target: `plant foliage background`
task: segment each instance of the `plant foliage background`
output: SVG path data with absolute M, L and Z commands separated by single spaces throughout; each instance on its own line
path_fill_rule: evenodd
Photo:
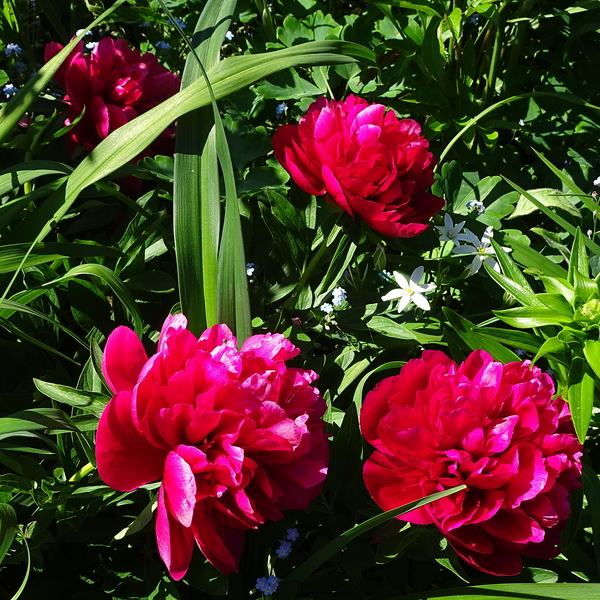
M 201 0 L 167 0 L 166 5 L 192 38 L 217 100 L 224 136 L 211 134 L 214 114 L 206 81 L 173 21 L 158 2 L 127 0 L 89 27 L 111 4 L 61 0 L 6 0 L 0 15 L 0 81 L 5 99 L 0 116 L 0 352 L 0 598 L 97 599 L 260 597 L 255 580 L 273 572 L 281 581 L 274 598 L 454 598 L 452 588 L 492 586 L 469 592 L 487 597 L 593 598 L 600 580 L 600 494 L 596 389 L 600 386 L 600 247 L 597 240 L 600 110 L 599 59 L 600 2 L 528 0 L 390 0 L 386 2 L 295 0 L 218 3 L 192 36 L 205 2 Z M 103 343 L 118 324 L 134 327 L 150 352 L 167 313 L 182 306 L 195 333 L 225 319 L 243 333 L 281 332 L 302 350 L 295 364 L 319 372 L 318 386 L 327 401 L 331 456 L 327 485 L 308 509 L 248 532 L 239 574 L 224 578 L 197 551 L 187 576 L 177 584 L 169 578 L 157 554 L 152 515 L 158 483 L 127 493 L 112 490 L 97 477 L 93 447 L 98 419 L 110 397 L 100 367 Z M 554 374 L 559 393 L 568 399 L 578 434 L 586 449 L 583 489 L 575 492 L 561 556 L 553 561 L 528 559 L 520 577 L 498 579 L 464 566 L 436 529 L 390 520 L 366 531 L 352 528 L 381 512 L 367 494 L 360 472 L 370 450 L 360 435 L 357 416 L 365 391 L 425 348 L 442 349 L 459 362 L 473 349 L 485 349 L 503 363 L 531 357 Z M 475 275 L 467 271 L 472 258 L 455 254 L 434 228 L 411 240 L 385 238 L 298 189 L 272 155 L 271 137 L 282 123 L 296 123 L 318 96 L 341 99 L 352 92 L 420 122 L 439 163 L 433 192 L 445 198 L 446 212 L 480 238 L 488 226 L 494 228 L 492 247 L 503 273 L 484 266 Z M 108 36 L 124 39 L 142 52 L 154 52 L 165 67 L 184 76 L 184 92 L 108 137 L 92 154 L 70 153 L 66 142 L 64 93 L 42 68 L 44 44 L 52 40 L 66 44 L 78 30 L 87 44 Z M 401 312 L 381 298 L 395 286 L 390 272 L 411 273 L 420 265 L 436 285 L 430 309 Z M 178 157 L 158 155 L 131 162 L 164 127 L 178 119 Z M 276 552 L 289 527 L 300 532 L 289 557 L 278 558 Z M 191 165 L 208 174 L 201 182 L 222 181 L 222 188 L 199 190 L 189 175 Z M 223 219 L 225 240 L 219 258 L 214 219 Z M 189 262 L 177 262 L 176 250 L 196 248 Z M 334 539 L 340 546 L 319 554 Z M 317 555 L 317 565 L 301 567 Z M 433 223 L 443 228 L 443 213 Z M 246 285 L 251 305 L 244 307 Z M 220 176 L 215 155 L 219 143 Z

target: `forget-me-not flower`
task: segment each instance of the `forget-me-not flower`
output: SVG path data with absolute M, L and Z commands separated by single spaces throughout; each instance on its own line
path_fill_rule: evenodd
M 161 40 L 155 43 L 154 46 L 159 49 L 170 50 L 171 48 L 170 44 L 167 42 Z
M 7 57 L 13 56 L 13 55 L 17 56 L 22 54 L 22 50 L 20 46 L 18 44 L 12 43 L 8 43 L 4 48 L 4 52 Z

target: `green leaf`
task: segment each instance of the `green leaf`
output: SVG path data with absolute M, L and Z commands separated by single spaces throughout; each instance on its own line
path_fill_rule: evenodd
M 356 406 L 359 413 L 363 403 L 363 393 L 364 387 L 369 377 L 376 373 L 384 371 L 384 370 L 397 369 L 401 368 L 407 362 L 403 361 L 393 361 L 384 364 L 376 368 L 365 375 L 357 386 L 353 397 L 353 401 Z
M 534 364 L 542 357 L 548 354 L 555 353 L 560 353 L 564 351 L 568 346 L 556 336 L 546 339 L 537 352 L 535 356 L 532 361 L 532 364 Z
M 430 592 L 422 592 L 395 597 L 389 600 L 426 600 L 430 599 L 447 600 L 597 600 L 600 596 L 600 584 L 586 583 L 512 583 L 510 584 L 501 584 L 477 586 L 471 586 L 451 589 L 437 590 Z
M 566 300 L 562 294 L 540 293 L 535 296 L 546 307 L 572 320 L 574 316 L 572 305 Z
M 417 11 L 436 16 L 441 19 L 444 9 L 439 3 L 431 2 L 427 0 L 415 0 L 411 2 L 404 0 L 378 0 L 377 4 L 386 4 L 403 8 Z M 432 4 L 438 4 L 438 10 L 432 7 Z
M 575 294 L 573 286 L 564 279 L 562 278 L 540 276 L 540 279 L 544 285 L 546 292 L 550 294 L 559 294 L 563 296 L 568 303 L 572 305 L 575 299 Z
M 58 402 L 90 411 L 99 417 L 102 413 L 111 397 L 101 393 L 87 391 L 48 382 L 37 379 L 33 379 L 34 384 L 41 393 Z
M 190 330 L 199 336 L 205 328 L 217 323 L 217 299 L 218 253 L 221 219 L 219 174 L 213 111 L 211 107 L 204 106 L 180 117 L 178 124 L 174 169 L 174 230 L 179 288 L 182 310 L 187 316 Z M 207 2 L 195 27 L 193 45 L 199 59 L 208 71 L 219 63 L 221 45 L 230 23 L 237 0 Z M 203 81 L 201 67 L 191 51 L 187 57 L 182 80 L 182 89 Z
M 24 267 L 47 263 L 70 257 L 90 257 L 105 256 L 120 257 L 124 256 L 119 250 L 98 245 L 93 245 L 70 243 L 40 243 L 32 246 L 28 244 L 15 244 L 5 245 L 0 248 L 0 273 L 8 273 Z
M 528 193 L 546 207 L 553 207 L 563 210 L 576 217 L 581 217 L 581 213 L 568 198 L 573 198 L 572 195 L 550 188 L 528 189 Z M 507 219 L 512 219 L 530 214 L 540 209 L 525 196 L 521 195 L 512 213 Z
M 424 65 L 431 76 L 439 84 L 443 87 L 446 81 L 445 72 L 446 58 L 440 30 L 441 26 L 441 19 L 434 18 L 428 23 L 422 45 L 422 54 Z
M 4 503 L 0 503 L 0 564 L 2 563 L 15 537 L 18 526 L 18 522 L 16 513 L 14 509 L 11 505 Z
M 114 540 L 120 540 L 127 536 L 135 534 L 139 532 L 150 522 L 157 507 L 157 498 L 152 498 L 136 519 L 128 526 L 114 536 Z
M 512 309 L 497 310 L 493 311 L 495 315 L 510 326 L 520 328 L 531 328 L 549 325 L 558 325 L 572 323 L 572 318 L 559 314 L 548 308 L 541 308 L 517 307 Z
M 483 350 L 491 354 L 494 359 L 504 363 L 519 361 L 519 358 L 510 350 L 506 348 L 501 344 L 490 339 L 482 336 L 478 333 L 478 327 L 469 321 L 447 307 L 443 307 L 443 311 L 447 318 L 450 325 L 454 330 L 472 350 Z
M 567 280 L 567 271 L 558 265 L 530 247 L 520 243 L 509 237 L 505 241 L 513 250 L 513 259 L 522 264 L 526 267 L 538 271 L 540 275 Z
M 486 338 L 494 340 L 513 347 L 522 349 L 531 352 L 536 353 L 542 343 L 541 339 L 536 336 L 529 333 L 512 329 L 507 329 L 488 327 L 476 327 L 475 330 L 478 334 Z
M 548 208 L 532 195 L 510 180 L 507 177 L 503 176 L 506 182 L 510 185 L 523 196 L 532 203 L 547 216 L 563 229 L 575 237 L 576 235 L 576 228 L 567 221 Z M 581 238 L 585 244 L 591 251 L 597 255 L 600 255 L 600 246 L 590 239 L 586 237 Z
M 574 285 L 573 274 L 576 270 L 581 275 L 585 277 L 589 277 L 589 263 L 587 253 L 584 244 L 584 238 L 580 228 L 578 227 L 575 234 L 569 263 L 568 278 L 569 283 Z
M 586 360 L 598 379 L 600 381 L 600 340 L 587 339 L 584 343 L 583 349 Z M 599 554 L 600 557 L 600 551 Z
M 0 418 L 0 439 L 21 432 L 39 431 L 48 429 L 64 431 L 77 431 L 77 429 L 72 423 L 69 417 L 62 411 L 57 409 L 43 408 L 37 409 L 29 409 L 13 414 L 8 417 Z
M 367 326 L 371 329 L 387 337 L 399 339 L 412 340 L 416 340 L 416 335 L 411 331 L 402 325 L 393 320 L 383 316 L 376 316 L 367 321 Z
M 594 379 L 589 372 L 589 367 L 584 359 L 576 356 L 571 361 L 569 366 L 568 381 L 568 386 L 564 395 L 569 405 L 573 422 L 579 441 L 584 444 L 592 414 L 594 395 Z
M 490 241 L 495 253 L 497 259 L 502 269 L 503 274 L 511 280 L 522 289 L 522 293 L 525 294 L 529 301 L 534 301 L 531 296 L 535 294 L 528 281 L 514 261 L 503 247 L 496 241 L 490 237 Z
M 328 476 L 323 491 L 327 496 L 332 507 L 339 498 L 357 493 L 356 486 L 361 484 L 362 463 L 361 458 L 363 441 L 360 431 L 356 404 L 350 404 L 344 416 L 340 430 L 335 436 L 330 458 Z
M 143 323 L 134 299 L 129 291 L 113 271 L 104 265 L 94 264 L 84 264 L 75 267 L 62 276 L 55 279 L 43 285 L 42 287 L 53 287 L 81 275 L 85 275 L 97 277 L 103 280 L 112 290 L 124 305 L 132 316 L 135 331 L 140 337 L 143 329 Z
M 543 306 L 542 302 L 538 299 L 529 285 L 525 287 L 514 281 L 508 277 L 490 268 L 488 264 L 484 262 L 484 266 L 489 276 L 507 292 L 511 294 L 517 301 L 523 305 L 532 306 Z
M 23 184 L 41 177 L 54 174 L 67 175 L 72 172 L 73 168 L 58 162 L 39 160 L 26 162 L 15 165 L 4 171 L 0 174 L 0 196 L 4 196 L 13 190 L 20 188 Z
M 345 547 L 351 540 L 384 523 L 403 514 L 447 496 L 466 489 L 466 485 L 461 485 L 433 494 L 424 498 L 387 511 L 353 527 L 340 535 L 325 546 L 312 554 L 306 561 L 294 569 L 289 575 L 284 578 L 280 584 L 283 589 L 287 585 L 298 584 L 305 580 L 311 573 L 337 552 Z

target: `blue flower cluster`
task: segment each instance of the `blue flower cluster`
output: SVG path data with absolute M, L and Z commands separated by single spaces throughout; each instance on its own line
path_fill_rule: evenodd
M 155 43 L 154 46 L 158 49 L 170 50 L 171 49 L 171 45 L 167 42 L 163 41 L 159 41 Z
M 258 578 L 256 583 L 255 588 L 262 592 L 266 596 L 272 595 L 277 589 L 279 585 L 279 579 L 275 576 L 266 577 Z
M 173 17 L 173 21 L 170 19 L 166 22 L 170 25 L 177 25 L 182 29 L 186 28 L 186 23 L 182 20 L 176 17 Z
M 22 54 L 22 50 L 20 46 L 18 44 L 12 43 L 8 43 L 4 48 L 4 52 L 7 57 L 13 56 L 13 55 L 17 56 Z

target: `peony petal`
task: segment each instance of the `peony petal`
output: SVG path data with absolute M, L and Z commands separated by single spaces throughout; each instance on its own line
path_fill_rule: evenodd
M 189 464 L 180 456 L 175 452 L 169 452 L 165 463 L 162 489 L 164 489 L 164 494 L 168 504 L 168 509 L 171 514 L 179 523 L 185 527 L 191 526 L 195 504 L 196 486 L 195 477 Z
M 148 359 L 147 355 L 137 334 L 127 327 L 120 326 L 111 333 L 106 344 L 102 364 L 102 371 L 110 389 L 114 392 L 131 391 L 137 383 L 140 372 Z
M 161 486 L 158 496 L 158 504 L 156 526 L 156 534 L 159 553 L 169 572 L 172 578 L 177 581 L 184 577 L 189 566 L 192 557 L 194 536 L 191 529 L 180 525 L 169 513 L 165 504 L 165 498 L 163 486 Z
M 142 485 L 159 479 L 162 475 L 167 452 L 153 445 L 135 429 L 131 415 L 131 392 L 119 392 L 107 405 L 99 421 L 96 440 L 96 456 L 99 475 L 109 486 L 120 491 L 130 491 Z

